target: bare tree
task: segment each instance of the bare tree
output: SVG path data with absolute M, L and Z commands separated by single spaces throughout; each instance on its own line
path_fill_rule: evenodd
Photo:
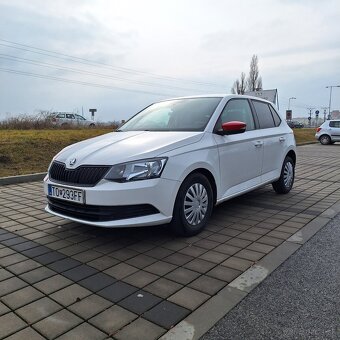
M 242 72 L 240 76 L 240 79 L 236 79 L 234 83 L 232 89 L 231 87 L 231 92 L 234 94 L 244 94 L 244 93 L 246 90 L 246 76 L 244 72 Z
M 251 60 L 249 74 L 247 80 L 247 89 L 248 91 L 252 91 L 261 90 L 262 88 L 262 78 L 259 76 L 258 59 L 257 55 L 253 55 Z

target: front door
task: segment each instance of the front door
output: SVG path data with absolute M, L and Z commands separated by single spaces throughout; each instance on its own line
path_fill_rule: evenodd
M 249 103 L 247 99 L 231 99 L 226 105 L 216 125 L 216 129 L 221 129 L 222 124 L 231 121 L 240 121 L 246 123 L 246 132 L 233 135 L 222 135 L 214 134 L 218 148 L 220 163 L 220 175 L 221 191 L 218 196 L 223 199 L 237 194 L 247 190 L 260 184 L 263 153 L 263 140 L 258 137 L 258 132 L 255 128 L 254 118 Z

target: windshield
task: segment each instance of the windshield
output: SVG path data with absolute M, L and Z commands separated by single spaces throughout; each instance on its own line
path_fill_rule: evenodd
M 216 108 L 222 98 L 220 97 L 206 97 L 204 98 L 192 98 L 171 100 L 153 104 L 140 112 L 133 117 L 120 128 L 119 131 L 146 131 L 144 130 L 153 131 L 203 131 Z

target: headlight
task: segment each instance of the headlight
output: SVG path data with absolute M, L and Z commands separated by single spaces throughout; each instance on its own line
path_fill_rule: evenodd
M 123 182 L 148 179 L 156 178 L 160 177 L 160 176 L 168 158 L 157 158 L 155 159 L 149 159 L 124 163 L 112 166 L 112 167 L 105 177 L 105 179 L 118 182 Z

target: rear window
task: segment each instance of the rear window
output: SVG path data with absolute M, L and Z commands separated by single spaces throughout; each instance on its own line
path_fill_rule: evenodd
M 270 105 L 269 106 L 270 110 L 272 114 L 275 124 L 275 126 L 279 126 L 281 123 L 281 119 L 279 115 L 274 108 Z M 295 122 L 298 123 L 300 122 Z
M 260 128 L 262 129 L 275 127 L 276 125 L 273 118 L 271 111 L 268 104 L 267 103 L 254 100 L 252 100 L 252 102 L 254 106 L 258 117 Z

